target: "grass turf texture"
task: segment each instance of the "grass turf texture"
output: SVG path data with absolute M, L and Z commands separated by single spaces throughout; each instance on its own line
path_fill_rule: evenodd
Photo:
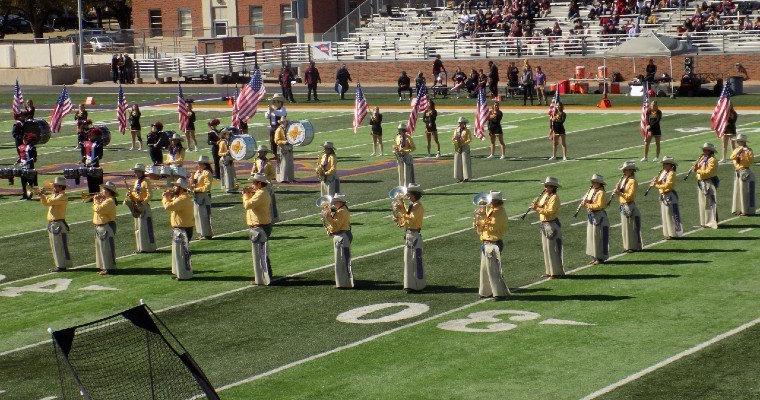
M 72 279 L 68 290 L 53 294 L 31 293 L 13 298 L 0 297 L 5 317 L 0 332 L 0 352 L 46 339 L 45 326 L 61 327 L 102 316 L 132 305 L 144 297 L 155 310 L 226 291 L 236 292 L 162 313 L 162 318 L 178 334 L 218 387 L 476 300 L 478 245 L 470 226 L 472 193 L 494 189 L 506 192 L 508 215 L 519 215 L 540 189 L 539 181 L 546 175 L 557 175 L 562 182 L 563 215 L 567 269 L 585 264 L 584 224 L 572 226 L 573 200 L 583 193 L 592 172 L 602 172 L 613 185 L 621 160 L 640 157 L 637 115 L 577 114 L 567 121 L 572 161 L 548 163 L 544 116 L 507 115 L 505 123 L 518 126 L 507 131 L 508 150 L 509 160 L 484 160 L 483 143 L 476 144 L 474 170 L 481 179 L 463 185 L 451 184 L 451 159 L 430 164 L 418 159 L 417 171 L 420 182 L 430 190 L 424 200 L 428 217 L 425 224 L 426 256 L 431 286 L 425 294 L 409 296 L 400 292 L 400 232 L 392 227 L 384 194 L 396 183 L 395 168 L 343 180 L 354 214 L 354 268 L 360 291 L 333 291 L 327 268 L 281 280 L 275 288 L 246 288 L 250 275 L 250 256 L 237 196 L 216 196 L 213 220 L 219 240 L 193 242 L 195 281 L 177 284 L 168 278 L 169 254 L 129 256 L 118 261 L 123 274 L 102 279 L 90 268 L 8 284 L 8 281 L 41 274 L 50 263 L 44 231 L 3 239 L 25 259 L 5 263 L 0 271 L 9 277 L 0 289 L 57 278 Z M 461 318 L 473 311 L 500 308 L 535 311 L 547 318 L 571 319 L 596 324 L 592 327 L 540 326 L 531 321 L 513 331 L 487 334 L 455 333 L 439 330 L 434 320 L 362 346 L 223 392 L 224 398 L 276 397 L 281 398 L 391 398 L 407 392 L 418 398 L 485 398 L 505 390 L 528 397 L 577 398 L 754 317 L 750 311 L 758 283 L 747 260 L 757 257 L 752 246 L 736 228 L 693 234 L 704 239 L 672 242 L 579 274 L 582 278 L 551 282 L 518 292 L 515 302 L 481 304 L 444 319 Z M 275 275 L 283 276 L 330 264 L 331 247 L 311 206 L 318 192 L 314 186 L 280 187 L 278 200 L 285 222 L 276 228 L 271 245 Z M 15 398 L 39 398 L 56 392 L 56 382 L 48 344 L 0 356 L 0 388 Z M 538 232 L 529 222 L 510 221 L 503 260 L 507 282 L 513 287 L 533 283 L 542 270 Z M 418 318 L 389 324 L 357 325 L 335 322 L 336 314 L 363 305 L 399 301 L 422 302 L 432 309 Z M 707 126 L 707 116 L 673 115 L 665 117 L 664 153 L 693 160 L 702 142 L 713 139 L 711 133 L 678 132 L 673 129 Z M 320 133 L 314 141 L 336 140 L 341 170 L 381 162 L 362 157 L 368 152 L 368 134 L 355 136 L 345 129 Z M 72 251 L 77 266 L 93 262 L 89 204 L 70 204 L 69 221 L 86 221 L 73 227 Z M 41 206 L 31 203 L 1 204 L 15 213 L 0 222 L 4 234 L 19 231 L 17 220 L 41 222 Z M 660 231 L 648 229 L 660 223 L 656 195 L 638 200 L 644 214 L 645 244 L 660 240 Z M 678 183 L 687 231 L 696 221 L 695 183 Z M 132 252 L 131 219 L 125 215 L 118 220 L 117 247 L 120 256 Z M 724 212 L 729 200 L 731 167 L 722 166 L 719 205 Z M 168 244 L 165 214 L 154 210 L 159 243 Z M 659 165 L 647 162 L 638 175 L 644 182 L 657 172 Z M 120 289 L 115 292 L 90 292 L 78 290 L 95 283 Z M 758 127 L 759 116 L 742 116 L 740 130 Z M 441 113 L 440 126 L 452 126 L 458 115 Z M 612 253 L 619 251 L 619 230 L 613 228 Z M 450 129 L 440 129 L 446 151 Z M 332 129 L 351 124 L 347 114 Z M 613 360 L 614 364 L 599 370 L 599 360 Z M 609 210 L 613 224 L 619 220 L 614 206 Z M 37 229 L 39 225 L 24 223 L 24 230 Z M 740 223 L 755 228 L 754 218 Z M 418 150 L 425 140 L 417 138 Z

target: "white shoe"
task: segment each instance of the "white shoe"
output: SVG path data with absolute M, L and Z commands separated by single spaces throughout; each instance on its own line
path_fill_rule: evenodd
M 132 146 L 128 149 L 131 151 L 133 151 L 134 150 L 134 146 Z
M 501 159 L 503 159 L 501 160 L 505 159 L 505 155 L 502 155 L 498 158 Z
M 373 152 L 369 155 L 372 156 L 376 156 L 376 154 L 377 153 Z
M 646 162 L 648 161 L 647 157 L 644 157 L 640 159 L 640 162 Z
M 492 155 L 490 155 L 485 158 L 487 159 L 491 159 L 495 156 Z
M 723 159 L 720 159 L 718 163 L 721 164 L 726 164 L 726 160 L 722 158 Z
M 563 156 L 562 159 L 563 161 L 567 161 L 567 157 L 565 156 Z
M 652 160 L 652 162 L 657 162 L 658 161 L 658 157 L 654 157 Z
M 556 157 L 554 156 L 552 156 L 547 159 L 549 160 L 556 160 Z
M 436 154 L 435 158 L 440 158 L 441 156 L 441 154 L 439 150 Z
M 400 96 L 398 101 L 403 101 L 403 98 L 401 97 Z

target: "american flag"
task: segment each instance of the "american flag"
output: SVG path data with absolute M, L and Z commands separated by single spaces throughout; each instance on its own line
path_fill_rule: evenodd
M 256 68 L 249 82 L 243 86 L 235 101 L 233 109 L 232 122 L 233 126 L 238 127 L 241 121 L 247 122 L 252 117 L 256 114 L 258 104 L 263 99 L 266 94 L 266 90 L 263 84 L 260 70 Z
M 186 131 L 189 122 L 188 111 L 188 103 L 184 96 L 183 91 L 180 84 L 178 86 L 177 103 L 177 110 L 179 117 L 179 127 L 182 132 Z
M 71 99 L 65 85 L 59 96 L 55 106 L 51 114 L 50 124 L 52 133 L 56 133 L 60 131 L 62 121 L 65 116 L 73 110 L 73 105 Z
M 427 94 L 427 86 L 423 83 L 420 87 L 417 94 L 416 98 L 412 101 L 411 105 L 412 107 L 407 124 L 407 132 L 410 136 L 414 134 L 419 113 L 427 109 L 429 105 L 429 100 Z
M 731 105 L 729 88 L 727 84 L 724 84 L 724 86 L 715 108 L 711 116 L 711 125 L 717 136 L 720 138 L 724 135 L 728 124 L 729 110 Z
M 549 118 L 550 117 L 549 124 L 550 130 L 549 128 L 550 135 L 549 133 L 549 138 L 551 141 L 552 137 L 551 123 L 552 124 L 551 118 L 553 118 L 558 109 L 558 105 L 560 104 L 560 95 L 558 87 L 555 91 L 555 92 L 554 96 L 549 106 L 548 113 Z
M 127 119 L 126 115 L 128 104 L 122 87 L 120 84 L 117 101 L 116 115 L 118 123 L 119 131 L 120 133 L 124 134 L 126 130 L 127 126 Z
M 357 83 L 356 89 L 355 100 L 355 104 L 353 125 L 354 133 L 356 133 L 359 127 L 366 116 L 367 115 L 368 107 L 361 85 Z
M 24 101 L 23 96 L 18 80 L 16 80 L 14 88 L 14 93 L 12 107 L 12 113 L 14 117 L 20 115 L 22 110 Z
M 485 128 L 488 119 L 489 111 L 487 105 L 485 90 L 482 86 L 478 91 L 477 100 L 475 120 L 475 126 L 474 135 L 481 140 L 484 140 Z
M 649 99 L 648 86 L 646 83 L 643 88 L 642 103 L 640 121 L 640 133 L 644 139 L 648 139 L 651 135 L 649 128 L 649 121 L 648 117 L 649 109 Z

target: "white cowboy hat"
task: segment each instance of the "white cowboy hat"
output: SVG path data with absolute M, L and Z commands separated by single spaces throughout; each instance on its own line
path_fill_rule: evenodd
M 110 191 L 116 195 L 117 193 L 118 195 L 117 189 L 117 185 L 110 181 L 106 181 L 101 187 Z
M 736 135 L 735 140 L 736 142 L 741 141 L 746 143 L 747 141 L 747 137 L 745 134 L 741 133 L 740 133 Z
M 281 94 L 277 93 L 270 98 L 270 102 L 278 101 L 279 102 L 284 103 L 284 98 Z
M 677 164 L 674 158 L 670 156 L 664 156 L 661 162 L 663 164 L 670 164 L 674 166 L 677 166 Z
M 504 201 L 502 193 L 499 191 L 491 191 L 488 196 L 489 200 L 489 202 L 498 201 Z
M 264 183 L 269 184 L 269 182 L 266 175 L 261 173 L 255 173 L 250 176 L 250 180 L 254 182 L 260 182 Z
M 145 172 L 145 165 L 141 163 L 136 163 L 132 169 L 132 171 L 138 171 Z
M 336 193 L 332 198 L 331 200 L 331 204 L 335 203 L 336 202 L 341 202 L 345 204 L 347 204 L 347 199 L 345 194 Z
M 265 153 L 269 152 L 269 149 L 264 145 L 259 145 L 257 149 L 257 152 L 265 152 Z
M 702 147 L 703 150 L 709 150 L 714 153 L 716 152 L 716 149 L 714 145 L 710 143 L 704 143 Z
M 593 176 L 591 178 L 591 182 L 594 183 L 599 183 L 603 185 L 605 185 L 606 184 L 604 180 L 603 176 L 602 176 L 598 174 L 593 174 Z
M 553 177 L 549 176 L 551 177 L 546 177 L 546 178 L 542 185 L 545 186 L 552 186 L 557 188 L 561 187 L 557 178 L 555 177 Z
M 623 163 L 620 168 L 621 171 L 627 170 L 631 170 L 631 169 L 635 171 L 639 169 L 637 167 L 634 160 L 628 160 Z
M 467 124 L 468 122 L 468 120 L 467 119 L 463 117 L 459 117 L 458 121 L 456 122 L 459 123 L 463 123 Z
M 186 190 L 190 190 L 188 182 L 186 178 L 180 178 L 172 184 L 174 185 L 172 186 L 176 186 Z
M 54 181 L 54 185 L 66 187 L 67 186 L 67 182 L 65 177 L 59 177 L 61 176 L 57 177 L 56 177 Z

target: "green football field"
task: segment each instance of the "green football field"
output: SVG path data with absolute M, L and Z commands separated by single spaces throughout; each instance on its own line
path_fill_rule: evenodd
M 619 179 L 619 164 L 642 156 L 638 113 L 579 112 L 568 115 L 569 161 L 549 161 L 546 113 L 504 113 L 507 160 L 487 159 L 487 142 L 473 143 L 475 180 L 461 184 L 454 182 L 450 137 L 458 116 L 474 119 L 472 113 L 440 112 L 439 121 L 444 158 L 427 158 L 423 130 L 418 125 L 415 167 L 418 182 L 425 188 L 424 254 L 429 286 L 422 294 L 406 294 L 402 289 L 402 232 L 391 220 L 387 192 L 398 184 L 395 163 L 391 156 L 369 157 L 372 142 L 366 127 L 353 134 L 351 111 L 291 112 L 291 118 L 312 120 L 317 133 L 312 144 L 296 149 L 297 184 L 275 185 L 282 222 L 276 225 L 269 245 L 276 283 L 269 287 L 253 287 L 250 247 L 239 195 L 213 194 L 214 240 L 192 241 L 194 279 L 183 283 L 170 279 L 169 226 L 157 192 L 152 200 L 159 253 L 135 255 L 131 215 L 120 205 L 116 240 L 119 274 L 105 277 L 95 274 L 90 204 L 80 202 L 78 188 L 72 186 L 67 218 L 71 227 L 70 248 L 76 268 L 66 273 L 51 274 L 43 206 L 18 199 L 18 186 L 0 185 L 0 237 L 4 246 L 0 266 L 0 399 L 41 399 L 59 394 L 57 370 L 47 328 L 59 329 L 111 315 L 145 301 L 173 331 L 204 370 L 223 399 L 548 399 L 757 398 L 760 394 L 753 367 L 758 361 L 760 272 L 755 261 L 759 257 L 760 223 L 753 217 L 735 217 L 729 214 L 733 167 L 720 165 L 719 210 L 721 229 L 699 229 L 694 178 L 676 183 L 687 237 L 672 241 L 662 241 L 657 195 L 642 196 L 646 184 L 659 170 L 659 163 L 640 163 L 638 204 L 643 214 L 645 252 L 622 255 L 616 200 L 611 207 L 611 261 L 592 267 L 585 252 L 585 215 L 572 216 L 593 172 L 604 175 L 610 187 Z M 343 192 L 347 194 L 352 213 L 355 290 L 340 291 L 333 288 L 332 241 L 325 233 L 314 202 L 320 193 L 313 172 L 320 144 L 328 139 L 336 144 Z M 505 278 L 514 295 L 506 302 L 478 299 L 479 241 L 472 229 L 473 195 L 490 189 L 504 192 L 509 219 L 502 258 Z M 545 176 L 559 177 L 567 279 L 545 281 L 536 214 L 518 218 L 541 190 Z M 663 153 L 680 160 L 679 173 L 682 178 L 706 141 L 718 142 L 709 127 L 709 114 L 670 113 L 665 108 Z M 41 181 L 50 180 L 64 167 L 77 162 L 72 124 L 39 150 Z M 148 153 L 128 150 L 128 138 L 116 134 L 106 152 L 103 165 L 107 176 L 121 184 L 134 162 L 149 162 Z M 760 114 L 741 114 L 738 124 L 753 144 L 760 136 Z M 163 120 L 168 129 L 177 129 L 176 114 L 170 109 L 144 109 L 144 121 Z M 386 154 L 390 153 L 394 129 L 407 113 L 385 113 Z M 10 137 L 0 141 L 0 165 L 16 160 Z M 108 121 L 115 132 L 114 111 L 92 112 L 94 121 Z M 252 130 L 259 139 L 265 138 L 262 115 L 256 115 Z M 214 116 L 229 117 L 228 112 L 198 111 L 198 124 Z M 242 185 L 251 165 L 238 164 L 238 176 Z M 190 159 L 209 152 L 203 134 L 201 151 L 187 153 Z

